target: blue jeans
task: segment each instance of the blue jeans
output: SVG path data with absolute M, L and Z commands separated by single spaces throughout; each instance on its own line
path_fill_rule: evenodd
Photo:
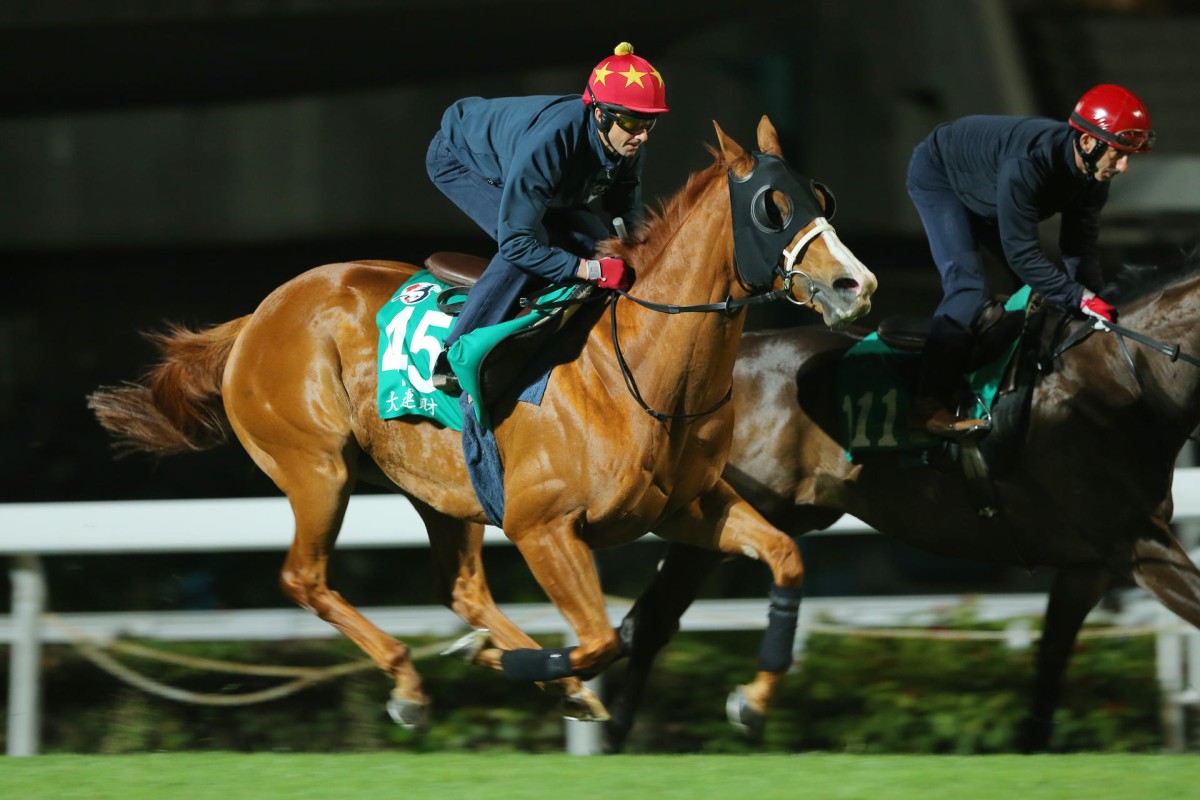
M 968 359 L 972 343 L 970 326 L 988 298 L 981 248 L 985 246 L 1002 256 L 998 232 L 993 225 L 971 213 L 955 194 L 943 171 L 932 158 L 927 142 L 922 142 L 914 149 L 907 174 L 906 189 L 920 216 L 943 286 L 943 298 L 934 313 L 921 364 L 916 392 L 948 403 Z
M 958 198 L 943 172 L 933 161 L 926 142 L 921 142 L 914 150 L 907 174 L 906 189 L 922 221 L 934 260 L 940 273 L 944 296 L 934 314 L 935 319 L 951 320 L 962 328 L 967 329 L 987 298 L 980 247 L 980 223 Z
M 440 131 L 433 138 L 427 152 L 426 165 L 432 182 L 495 241 L 498 236 L 498 224 L 503 188 L 470 171 L 449 150 Z M 506 321 L 515 310 L 519 298 L 544 279 L 524 271 L 496 253 L 481 278 L 471 289 L 446 342 L 447 348 L 462 335 L 476 328 Z M 587 209 L 548 211 L 534 233 L 542 243 L 565 250 L 581 258 L 591 258 L 597 242 L 611 235 L 598 217 Z

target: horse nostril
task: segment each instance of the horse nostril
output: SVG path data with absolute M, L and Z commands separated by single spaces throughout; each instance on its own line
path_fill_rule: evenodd
M 834 289 L 838 291 L 853 294 L 857 294 L 860 288 L 859 282 L 851 278 L 838 278 L 833 284 Z

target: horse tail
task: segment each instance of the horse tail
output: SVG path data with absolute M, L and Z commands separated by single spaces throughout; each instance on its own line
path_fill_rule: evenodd
M 158 349 L 162 359 L 137 382 L 114 386 L 104 386 L 89 396 L 88 405 L 104 428 L 116 437 L 115 448 L 120 455 L 139 452 L 169 455 L 212 448 L 225 442 L 230 431 L 221 396 L 224 368 L 241 331 L 251 318 L 247 316 L 201 330 L 192 330 L 184 326 L 172 324 L 163 332 L 144 334 Z

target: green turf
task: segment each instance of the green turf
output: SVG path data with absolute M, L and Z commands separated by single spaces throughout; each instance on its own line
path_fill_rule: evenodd
M 646 756 L 575 757 L 558 754 L 350 754 L 344 755 L 215 753 L 126 756 L 45 756 L 5 759 L 0 771 L 0 798 L 159 800 L 266 800 L 424 798 L 507 800 L 560 797 L 569 800 L 652 798 L 656 800 L 767 800 L 774 798 L 825 800 L 930 800 L 937 797 L 971 800 L 1094 800 L 1193 796 L 1198 772 L 1195 756 L 1119 755 L 1023 756 L 864 756 L 842 755 Z

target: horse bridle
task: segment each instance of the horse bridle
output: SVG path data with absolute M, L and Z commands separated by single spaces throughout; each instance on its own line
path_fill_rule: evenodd
M 702 417 L 717 411 L 732 399 L 732 383 L 723 398 L 705 411 L 669 414 L 652 409 L 644 400 L 623 354 L 618 337 L 616 310 L 617 300 L 623 297 L 653 311 L 667 314 L 717 312 L 731 316 L 742 307 L 784 299 L 802 306 L 812 306 L 819 289 L 810 275 L 794 267 L 816 238 L 835 229 L 830 223 L 835 206 L 833 194 L 826 186 L 801 175 L 780 157 L 757 151 L 750 153 L 754 163 L 747 175 L 736 176 L 731 168 L 728 173 L 734 246 L 734 262 L 740 284 L 752 293 L 738 300 L 728 296 L 724 302 L 694 305 L 660 304 L 635 297 L 618 288 L 610 306 L 611 336 L 623 379 L 630 394 L 647 414 L 662 422 Z M 786 197 L 786 216 L 772 215 L 773 192 Z M 806 281 L 808 299 L 802 302 L 791 291 L 796 277 Z M 791 241 L 810 224 L 810 229 L 789 249 Z M 770 290 L 776 277 L 782 278 L 781 289 Z
M 689 419 L 710 415 L 732 399 L 732 383 L 722 399 L 709 408 L 698 412 L 668 414 L 652 409 L 642 396 L 620 346 L 616 313 L 617 300 L 624 298 L 652 311 L 669 314 L 719 312 L 731 316 L 743 307 L 785 299 L 799 306 L 812 306 L 819 289 L 812 277 L 795 267 L 816 237 L 835 230 L 830 223 L 835 209 L 835 199 L 828 187 L 803 176 L 778 156 L 756 151 L 751 154 L 754 164 L 749 173 L 739 177 L 728 171 L 734 246 L 734 260 L 739 282 L 752 293 L 738 300 L 728 296 L 723 302 L 691 305 L 663 304 L 636 297 L 621 289 L 560 301 L 538 302 L 534 299 L 521 298 L 520 305 L 525 308 L 548 309 L 587 302 L 613 294 L 610 306 L 611 337 L 622 376 L 628 391 L 646 413 L 660 421 Z M 787 214 L 777 218 L 767 204 L 774 192 L 786 197 Z M 791 290 L 798 278 L 806 283 L 808 300 L 797 300 Z M 811 224 L 811 228 L 789 249 L 792 238 Z M 783 280 L 780 289 L 770 290 L 777 276 Z

